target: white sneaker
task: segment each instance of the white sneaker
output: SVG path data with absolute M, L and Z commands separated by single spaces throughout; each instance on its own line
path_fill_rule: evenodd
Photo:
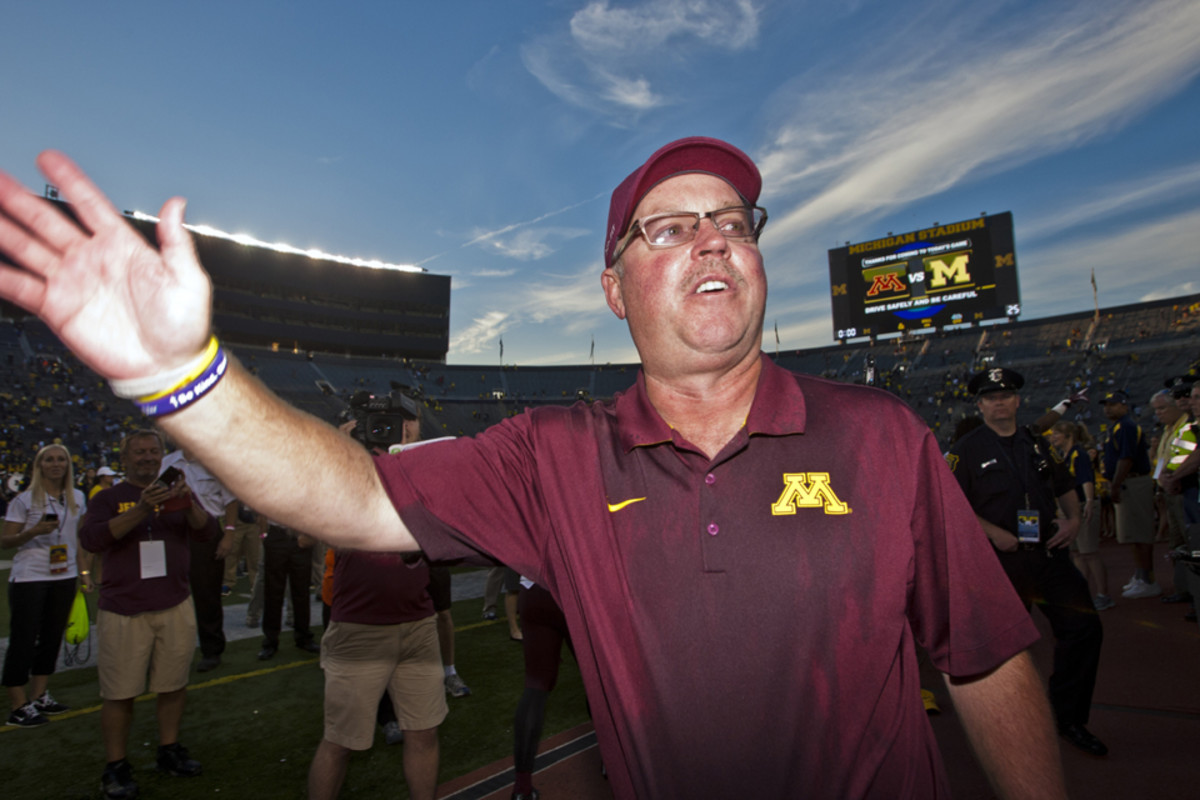
M 1139 583 L 1145 582 L 1138 578 L 1135 573 L 1128 583 L 1122 586 L 1122 591 L 1127 591 L 1135 587 Z
M 1116 604 L 1108 595 L 1100 593 L 1096 595 L 1093 601 L 1094 607 L 1096 611 L 1103 611 L 1113 608 Z
M 1154 597 L 1161 595 L 1162 590 L 1159 584 L 1155 583 L 1147 583 L 1143 581 L 1139 581 L 1138 585 L 1124 592 L 1122 596 L 1128 599 L 1136 599 Z

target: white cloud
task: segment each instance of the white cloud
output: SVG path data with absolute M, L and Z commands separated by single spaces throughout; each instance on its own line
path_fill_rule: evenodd
M 601 267 L 594 262 L 572 276 L 548 276 L 531 287 L 522 306 L 522 313 L 536 323 L 553 322 L 562 324 L 564 332 L 571 334 L 587 331 L 611 314 L 600 286 Z
M 1187 195 L 1200 193 L 1200 162 L 1168 169 L 1136 180 L 1103 186 L 1091 202 L 1063 204 L 1058 213 L 1031 220 L 1021 225 L 1021 240 L 1028 241 L 1057 234 L 1074 226 L 1103 220 L 1115 214 L 1128 212 L 1149 207 Z
M 693 40 L 732 51 L 740 50 L 755 42 L 759 28 L 758 9 L 748 0 L 733 2 L 713 2 L 709 0 L 653 0 L 632 8 L 614 8 L 605 0 L 599 0 L 588 5 L 573 16 L 570 23 L 571 36 L 586 51 L 599 54 L 645 54 L 647 50 L 661 52 L 662 45 L 673 39 Z
M 583 229 L 549 227 L 543 228 L 526 228 L 513 231 L 513 225 L 508 230 L 512 231 L 508 236 L 494 233 L 477 236 L 472 239 L 472 243 L 492 253 L 520 261 L 531 261 L 545 258 L 557 251 L 560 242 L 588 235 L 590 231 Z
M 487 301 L 488 310 L 478 313 L 468 328 L 451 336 L 450 354 L 456 358 L 469 354 L 490 352 L 503 332 L 519 325 L 538 325 L 558 336 L 573 336 L 595 331 L 612 317 L 600 288 L 600 264 L 594 261 L 575 274 L 565 275 L 545 274 L 507 282 L 489 295 Z M 533 363 L 522 358 L 521 363 Z
M 506 278 L 515 275 L 517 271 L 516 269 L 497 269 L 485 268 L 483 269 L 473 270 L 470 274 L 475 277 L 496 278 Z
M 1195 232 L 1200 229 L 1200 209 L 1193 209 L 1137 226 L 1059 241 L 1049 246 L 1027 250 L 1020 262 L 1021 290 L 1025 315 L 1043 316 L 1092 307 L 1090 280 L 1091 269 L 1095 270 L 1101 306 L 1123 304 L 1155 296 L 1173 296 L 1187 293 L 1197 283 L 1195 275 L 1200 274 L 1200 245 Z M 1148 275 L 1153 275 L 1153 288 L 1147 285 Z
M 489 351 L 496 346 L 499 338 L 506 331 L 513 327 L 515 321 L 508 311 L 489 311 L 475 319 L 467 328 L 452 335 L 449 344 L 449 351 L 457 355 L 468 354 L 475 354 Z
M 1191 295 L 1200 293 L 1200 281 L 1189 281 L 1169 290 L 1163 290 L 1151 291 L 1139 298 L 1139 302 L 1151 302 L 1155 301 L 1183 295 Z
M 664 104 L 665 100 L 652 91 L 646 78 L 628 79 L 617 76 L 604 75 L 608 85 L 600 91 L 601 96 L 620 106 L 639 111 L 645 111 Z
M 1200 5 L 1186 0 L 1163 0 L 1133 4 L 1089 3 L 1070 13 L 1032 12 L 1019 28 L 991 38 L 969 28 L 941 33 L 939 40 L 955 44 L 927 47 L 928 57 L 830 79 L 808 77 L 775 99 L 777 106 L 790 109 L 759 161 L 772 196 L 804 196 L 800 204 L 772 220 L 772 236 L 789 242 L 832 221 L 877 214 L 949 188 L 969 177 L 1020 164 L 1110 131 L 1182 86 L 1200 71 Z M 916 27 L 896 32 L 897 46 L 921 31 Z M 888 41 L 880 41 L 878 50 L 891 53 Z M 981 19 L 983 25 L 996 25 L 996 19 Z
M 573 15 L 566 30 L 555 31 L 525 43 L 520 50 L 523 65 L 544 87 L 568 104 L 622 120 L 675 102 L 671 96 L 654 88 L 655 79 L 695 57 L 710 57 L 714 48 L 734 54 L 755 44 L 760 27 L 758 7 L 752 0 L 725 2 L 714 0 L 652 0 L 628 7 L 615 7 L 605 0 L 589 3 Z

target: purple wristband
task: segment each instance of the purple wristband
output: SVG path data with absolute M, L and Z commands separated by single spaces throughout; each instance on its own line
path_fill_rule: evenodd
M 163 396 L 148 401 L 137 401 L 137 405 L 144 415 L 151 418 L 169 415 L 198 400 L 224 376 L 228 365 L 227 356 L 222 348 L 219 348 L 211 364 L 191 382 Z

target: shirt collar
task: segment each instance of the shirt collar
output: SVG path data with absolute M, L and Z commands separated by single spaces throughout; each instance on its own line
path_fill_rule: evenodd
M 762 366 L 752 405 L 746 423 L 747 433 L 778 436 L 804 432 L 806 419 L 805 397 L 794 374 L 776 365 L 765 353 L 760 355 Z M 621 446 L 626 453 L 635 447 L 652 445 L 673 441 L 672 430 L 650 402 L 646 391 L 644 371 L 639 370 L 634 386 L 615 398 L 614 404 Z

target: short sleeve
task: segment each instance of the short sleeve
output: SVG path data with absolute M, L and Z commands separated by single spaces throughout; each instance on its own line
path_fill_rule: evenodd
M 974 513 L 929 434 L 916 461 L 920 492 L 912 507 L 910 526 L 914 540 L 914 577 L 909 599 L 909 618 L 918 642 L 927 650 L 937 669 L 957 677 L 976 675 L 994 668 L 1038 640 L 1038 632 L 1000 565 Z

